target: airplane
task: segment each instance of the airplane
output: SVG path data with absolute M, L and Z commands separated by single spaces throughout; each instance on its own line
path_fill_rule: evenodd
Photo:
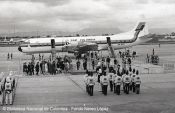
M 146 23 L 147 22 L 139 22 L 131 31 L 123 33 L 121 33 L 109 36 L 97 36 L 69 37 L 62 37 L 56 38 L 52 37 L 48 38 L 33 38 L 25 40 L 25 42 L 28 44 L 21 44 L 18 48 L 19 51 L 27 54 L 46 53 L 51 53 L 52 51 L 51 44 L 51 40 L 55 39 L 55 51 L 58 52 L 65 52 L 77 54 L 81 54 L 85 53 L 89 51 L 95 51 L 108 50 L 111 45 L 114 50 L 126 48 L 140 44 L 148 41 L 152 39 L 153 34 L 150 34 L 148 31 L 148 27 Z

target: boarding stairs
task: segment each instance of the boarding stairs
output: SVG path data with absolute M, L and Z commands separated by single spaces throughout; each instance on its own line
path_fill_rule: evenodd
M 106 37 L 107 39 L 108 48 L 111 58 L 116 58 L 116 56 L 115 51 L 111 43 L 111 41 L 110 37 Z

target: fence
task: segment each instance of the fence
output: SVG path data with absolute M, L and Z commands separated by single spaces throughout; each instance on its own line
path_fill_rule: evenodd
M 133 63 L 133 67 L 135 67 L 142 73 L 152 74 L 157 73 L 175 73 L 175 61 L 171 61 L 165 60 L 161 58 L 159 59 L 159 63 L 156 65 L 150 64 L 152 63 L 147 63 L 146 61 L 146 57 L 142 56 L 143 57 L 136 58 L 136 59 Z

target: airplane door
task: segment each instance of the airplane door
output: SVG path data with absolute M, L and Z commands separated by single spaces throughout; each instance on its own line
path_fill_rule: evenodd
M 55 48 L 55 40 L 53 39 L 51 39 L 51 48 Z
M 111 38 L 110 37 L 106 37 L 107 39 L 107 43 L 110 47 L 111 45 Z

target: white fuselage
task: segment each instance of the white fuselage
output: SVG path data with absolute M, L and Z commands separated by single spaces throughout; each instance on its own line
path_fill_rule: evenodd
M 52 51 L 51 44 L 51 39 L 54 39 L 55 41 L 55 50 L 58 52 L 67 52 L 66 48 L 72 49 L 73 52 L 77 45 L 85 44 L 88 45 L 97 45 L 97 50 L 108 50 L 107 37 L 110 37 L 111 42 L 112 46 L 115 50 L 129 47 L 143 43 L 150 40 L 152 38 L 148 37 L 147 38 L 148 32 L 145 28 L 141 30 L 140 31 L 136 29 L 137 30 L 132 30 L 128 32 L 118 34 L 109 36 L 96 36 L 70 37 L 60 37 L 54 38 L 56 37 L 46 38 L 38 38 L 28 39 L 24 42 L 26 42 L 29 44 L 19 46 L 20 51 L 24 53 L 30 53 L 28 54 L 39 53 L 49 53 Z M 140 28 L 139 24 L 137 28 Z M 145 27 L 144 25 L 143 27 Z

